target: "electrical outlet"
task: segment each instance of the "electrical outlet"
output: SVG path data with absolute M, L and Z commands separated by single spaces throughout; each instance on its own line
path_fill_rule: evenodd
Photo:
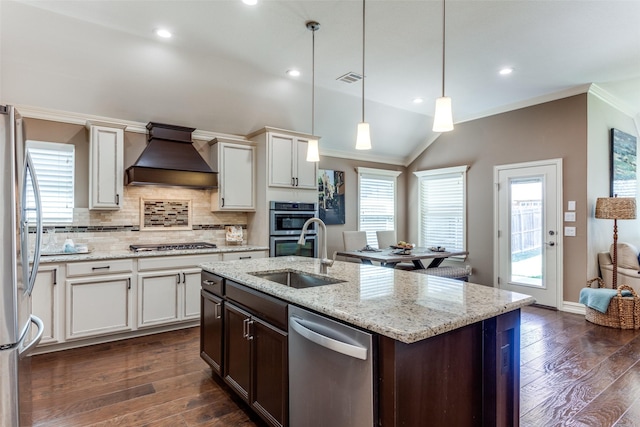
M 501 373 L 504 374 L 510 372 L 511 362 L 510 346 L 511 345 L 507 344 L 501 347 Z

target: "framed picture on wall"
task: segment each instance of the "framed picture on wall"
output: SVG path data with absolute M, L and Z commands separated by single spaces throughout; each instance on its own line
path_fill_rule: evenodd
M 627 197 L 636 197 L 637 189 L 637 171 L 636 167 L 637 155 L 637 137 L 613 128 L 611 129 L 610 180 L 610 196 Z
M 345 192 L 344 171 L 326 170 L 318 169 L 318 189 L 319 211 L 319 218 L 328 225 L 345 224 Z

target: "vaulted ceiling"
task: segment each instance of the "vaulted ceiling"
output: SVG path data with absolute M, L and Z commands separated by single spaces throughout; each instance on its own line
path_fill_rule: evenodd
M 155 121 L 244 136 L 265 125 L 305 132 L 311 132 L 311 61 L 312 35 L 304 23 L 313 19 L 322 25 L 315 35 L 315 133 L 320 136 L 320 153 L 400 164 L 408 163 L 438 136 L 431 131 L 435 98 L 441 95 L 442 55 L 442 0 L 372 0 L 366 1 L 365 118 L 371 125 L 373 150 L 359 153 L 354 149 L 356 125 L 361 119 L 362 82 L 348 83 L 336 79 L 348 72 L 362 73 L 362 1 L 319 0 L 261 0 L 252 8 L 237 0 L 10 1 L 0 2 L 0 101 L 141 122 Z M 587 91 L 591 83 L 633 115 L 640 114 L 640 1 L 622 0 L 495 0 L 446 0 L 446 94 L 452 97 L 455 123 Z M 173 32 L 172 39 L 159 39 L 152 31 L 163 26 Z M 302 71 L 301 77 L 291 78 L 284 73 L 293 67 Z M 497 74 L 502 67 L 513 67 L 513 73 L 505 77 Z M 425 100 L 421 105 L 412 102 L 417 96 Z

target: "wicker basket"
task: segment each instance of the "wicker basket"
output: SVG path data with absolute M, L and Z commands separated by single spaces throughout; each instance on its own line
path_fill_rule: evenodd
M 621 329 L 640 329 L 640 298 L 633 288 L 627 285 L 621 285 L 617 287 L 618 294 L 613 297 L 605 314 L 586 306 L 585 319 L 592 323 L 604 326 Z M 604 288 L 604 281 L 600 278 L 596 278 L 588 281 L 586 286 L 590 287 L 593 282 L 597 280 L 598 284 L 597 288 Z M 633 295 L 622 297 L 621 290 L 629 290 Z

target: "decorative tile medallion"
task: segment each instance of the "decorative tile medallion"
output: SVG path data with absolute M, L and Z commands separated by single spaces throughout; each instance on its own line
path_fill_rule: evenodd
M 148 200 L 140 198 L 140 203 L 141 219 L 140 230 L 192 230 L 192 213 L 190 208 L 191 200 Z

